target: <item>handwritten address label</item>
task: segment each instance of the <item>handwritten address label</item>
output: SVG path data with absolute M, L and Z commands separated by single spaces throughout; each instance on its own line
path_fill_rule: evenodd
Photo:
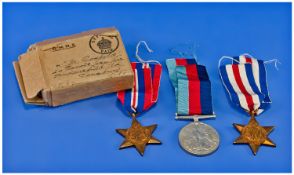
M 99 56 L 95 57 L 85 56 L 85 57 L 78 59 L 72 59 L 65 61 L 60 64 L 55 65 L 55 67 L 51 73 L 54 79 L 69 77 L 84 78 L 102 75 L 106 75 L 110 77 L 122 75 L 125 71 L 122 68 L 122 63 L 126 61 L 121 57 L 120 56 L 114 57 Z

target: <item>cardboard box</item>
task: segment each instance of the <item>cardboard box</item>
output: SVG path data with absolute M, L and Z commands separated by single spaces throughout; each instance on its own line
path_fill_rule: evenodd
M 102 28 L 76 34 L 59 38 L 47 40 L 31 45 L 26 53 L 20 55 L 18 61 L 13 62 L 16 75 L 24 101 L 29 104 L 56 106 L 91 97 L 103 94 L 132 88 L 133 82 L 133 72 L 121 38 L 117 29 L 113 28 Z

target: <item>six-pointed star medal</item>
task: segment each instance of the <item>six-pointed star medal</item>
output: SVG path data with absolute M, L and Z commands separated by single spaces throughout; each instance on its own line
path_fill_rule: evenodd
M 158 125 L 142 126 L 135 118 L 132 120 L 132 124 L 130 128 L 126 129 L 116 129 L 116 131 L 120 134 L 125 137 L 125 138 L 124 142 L 120 145 L 120 149 L 122 149 L 128 147 L 135 146 L 138 152 L 143 156 L 145 149 L 146 145 L 149 144 L 160 144 L 161 142 L 157 139 L 152 136 L 153 131 L 154 131 L 157 126 Z
M 234 142 L 234 144 L 249 144 L 250 148 L 255 156 L 258 150 L 261 145 L 265 145 L 269 146 L 276 147 L 275 143 L 268 138 L 268 134 L 273 130 L 273 126 L 260 126 L 258 122 L 256 121 L 255 117 L 251 117 L 249 122 L 247 125 L 233 124 L 234 126 L 241 134 Z

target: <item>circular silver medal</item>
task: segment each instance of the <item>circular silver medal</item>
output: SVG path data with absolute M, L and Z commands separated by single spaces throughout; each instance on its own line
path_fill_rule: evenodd
M 213 152 L 218 148 L 219 144 L 219 136 L 216 130 L 210 126 L 201 122 L 196 121 L 196 122 L 191 123 L 186 126 L 182 128 L 179 134 L 179 141 L 182 148 L 188 152 L 195 155 L 202 156 L 209 154 Z

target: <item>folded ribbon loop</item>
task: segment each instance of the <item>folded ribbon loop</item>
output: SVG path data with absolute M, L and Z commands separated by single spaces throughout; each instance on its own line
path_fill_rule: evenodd
M 152 52 L 145 41 L 141 41 L 137 44 L 136 53 L 136 58 L 141 62 L 132 62 L 131 64 L 134 75 L 134 81 L 132 89 L 120 91 L 116 94 L 118 99 L 129 114 L 134 117 L 138 115 L 147 110 L 157 102 L 158 98 L 159 89 L 161 76 L 162 68 L 161 64 L 155 60 L 151 60 L 145 61 L 138 55 L 138 51 L 140 44 L 144 44 L 149 52 Z
M 175 93 L 177 105 L 177 115 L 208 115 L 213 114 L 212 106 L 211 87 L 211 83 L 208 76 L 205 66 L 198 65 L 195 59 L 175 58 L 177 59 L 167 59 L 166 63 L 169 73 L 170 79 L 175 89 Z
M 251 55 L 247 54 L 243 54 L 238 57 L 231 57 L 223 56 L 219 61 L 219 73 L 223 83 L 227 91 L 230 96 L 231 101 L 239 107 L 248 112 L 248 113 L 252 113 L 253 111 L 257 114 L 262 113 L 269 103 L 271 103 L 267 86 L 265 63 L 266 61 L 254 59 Z M 227 58 L 232 59 L 232 64 L 221 65 L 221 61 Z

